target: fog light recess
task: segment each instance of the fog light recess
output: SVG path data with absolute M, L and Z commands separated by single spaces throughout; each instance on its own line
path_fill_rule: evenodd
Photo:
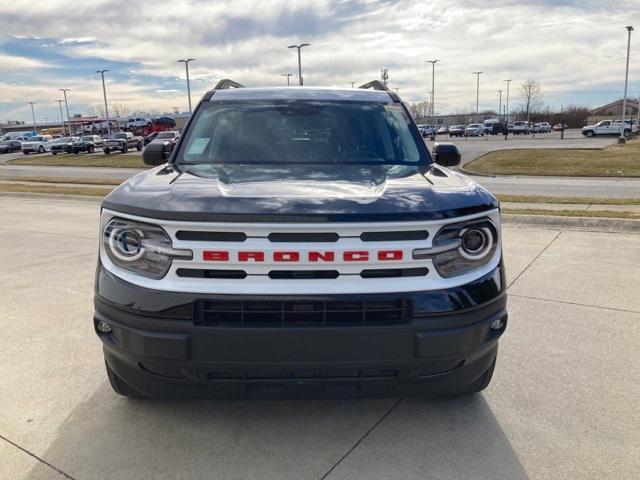
M 112 332 L 112 330 L 111 326 L 107 323 L 101 320 L 98 322 L 96 326 L 97 330 L 103 333 L 107 333 L 107 334 Z
M 505 324 L 504 320 L 502 319 L 496 319 L 491 323 L 490 328 L 493 330 L 500 330 L 504 328 Z

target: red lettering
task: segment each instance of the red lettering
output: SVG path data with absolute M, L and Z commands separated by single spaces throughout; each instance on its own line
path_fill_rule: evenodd
M 224 262 L 229 261 L 229 251 L 203 251 L 203 261 L 222 261 Z
M 244 262 L 248 262 L 249 260 L 253 260 L 256 262 L 263 262 L 264 260 L 264 254 L 263 252 L 241 251 L 242 252 L 238 252 L 238 261 Z
M 308 262 L 318 262 L 319 260 L 333 262 L 335 257 L 334 252 L 330 251 L 325 252 L 312 251 L 308 252 Z
M 402 260 L 403 256 L 403 251 L 401 250 L 388 250 L 384 251 L 378 251 L 378 253 L 377 257 L 379 261 L 398 260 Z
M 277 251 L 273 253 L 273 258 L 274 262 L 295 262 L 299 261 L 300 257 L 299 252 L 291 251 Z
M 369 252 L 367 251 L 345 251 L 343 254 L 343 260 L 346 261 L 368 261 L 369 259 Z

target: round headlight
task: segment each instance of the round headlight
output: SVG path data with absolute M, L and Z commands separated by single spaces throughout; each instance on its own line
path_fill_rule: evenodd
M 145 253 L 142 244 L 143 232 L 138 229 L 115 228 L 111 230 L 109 237 L 109 246 L 111 253 L 121 260 L 126 261 L 134 261 L 138 259 Z
M 473 228 L 464 229 L 460 232 L 461 244 L 459 251 L 463 257 L 474 260 L 484 257 L 491 249 L 493 245 L 493 236 L 490 230 L 486 227 L 479 227 L 481 228 L 471 227 Z

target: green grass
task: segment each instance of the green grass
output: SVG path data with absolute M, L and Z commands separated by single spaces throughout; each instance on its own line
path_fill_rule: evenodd
M 624 145 L 613 145 L 601 150 L 571 149 L 527 149 L 505 150 L 491 152 L 465 165 L 466 170 L 475 173 L 502 175 L 566 176 L 623 177 L 640 177 L 640 141 L 632 141 Z
M 587 210 L 556 210 L 534 209 L 502 209 L 501 212 L 505 214 L 530 215 L 559 216 L 579 217 L 600 218 L 614 218 L 633 219 L 640 220 L 640 213 L 630 212 L 597 211 Z
M 61 177 L 26 176 L 22 177 L 0 177 L 0 181 L 18 182 L 41 183 L 50 183 L 73 184 L 98 185 L 103 185 L 116 186 L 123 182 L 113 179 L 91 178 Z
M 520 195 L 508 195 L 496 195 L 500 202 L 529 203 L 539 203 L 543 204 L 547 203 L 558 204 L 586 204 L 609 205 L 640 205 L 640 198 L 609 198 L 587 197 L 566 197 L 544 196 Z
M 53 155 L 23 156 L 25 157 L 8 161 L 9 164 L 28 165 L 63 166 L 98 167 L 139 168 L 148 168 L 143 162 L 141 154 L 126 154 L 116 153 L 108 155 L 103 154 Z
M 32 193 L 55 194 L 75 195 L 86 196 L 94 196 L 103 197 L 109 194 L 112 190 L 111 188 L 99 187 L 79 187 L 35 184 L 31 185 L 14 183 L 0 183 L 0 192 L 11 193 Z

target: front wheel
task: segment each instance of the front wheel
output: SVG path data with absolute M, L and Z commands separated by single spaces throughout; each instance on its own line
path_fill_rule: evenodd
M 103 149 L 104 153 L 104 154 L 108 155 L 110 154 L 110 150 L 109 148 L 105 148 Z
M 25 155 L 28 155 L 30 153 L 27 151 L 23 151 L 24 156 Z
M 38 150 L 39 153 L 44 153 L 45 151 L 44 147 L 41 145 Z
M 57 152 L 53 151 L 51 152 L 53 156 L 54 154 L 54 156 L 57 155 Z
M 139 142 L 136 147 L 137 151 L 141 151 L 143 147 L 141 142 Z
M 595 136 L 595 132 L 591 130 L 590 130 L 586 132 L 586 136 L 590 138 Z
M 126 154 L 128 150 L 128 146 L 126 145 L 124 145 L 121 150 L 121 151 L 124 155 L 125 152 Z
M 88 149 L 88 153 L 94 153 L 95 149 L 93 146 L 89 146 Z

